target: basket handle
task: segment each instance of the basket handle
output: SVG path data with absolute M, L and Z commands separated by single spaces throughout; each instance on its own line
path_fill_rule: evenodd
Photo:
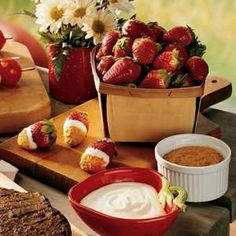
M 216 104 L 230 97 L 232 93 L 232 85 L 230 81 L 221 77 L 215 76 L 210 76 L 206 79 L 204 93 L 201 100 L 200 112 L 201 111 L 211 106 L 212 105 Z

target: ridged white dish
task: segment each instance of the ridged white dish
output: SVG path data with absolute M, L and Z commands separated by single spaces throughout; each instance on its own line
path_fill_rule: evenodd
M 197 134 L 182 134 L 178 135 L 171 136 L 162 140 L 156 145 L 155 150 L 155 155 L 157 162 L 158 171 L 166 177 L 171 183 L 173 185 L 181 186 L 185 188 L 188 193 L 188 202 L 201 202 L 210 201 L 216 199 L 220 197 L 227 191 L 228 185 L 228 180 L 229 166 L 231 154 L 231 151 L 228 145 L 222 141 L 216 138 L 210 136 Z M 207 146 L 212 148 L 218 151 L 224 158 L 224 160 L 217 164 L 208 166 L 200 167 L 191 167 L 178 165 L 165 160 L 162 157 L 169 152 L 173 150 L 185 146 Z

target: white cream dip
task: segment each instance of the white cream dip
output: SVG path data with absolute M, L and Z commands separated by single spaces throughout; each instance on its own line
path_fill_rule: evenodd
M 148 218 L 157 217 L 166 214 L 160 203 L 159 199 L 158 194 L 155 189 L 151 186 L 147 184 L 135 182 L 122 182 L 120 183 L 112 183 L 97 189 L 93 191 L 83 198 L 80 203 L 85 206 L 108 215 L 121 218 L 130 219 L 144 219 Z
M 28 138 L 29 146 L 29 148 L 33 150 L 37 148 L 37 144 L 34 142 L 31 129 L 31 126 L 27 126 L 29 127 L 25 128 L 26 134 Z
M 64 127 L 63 125 L 64 133 L 66 129 L 72 126 L 74 126 L 82 130 L 82 132 L 86 134 L 88 132 L 87 128 L 84 123 L 80 122 L 82 121 L 74 120 L 68 118 L 65 120 Z

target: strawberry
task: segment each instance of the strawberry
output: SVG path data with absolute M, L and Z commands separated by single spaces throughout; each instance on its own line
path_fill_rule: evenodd
M 111 67 L 115 62 L 115 58 L 111 55 L 107 55 L 109 56 L 103 56 L 100 61 L 98 65 L 97 66 L 97 71 L 98 71 L 100 75 L 104 75 Z
M 149 71 L 149 72 L 143 80 L 140 85 L 140 88 L 153 88 L 164 89 L 169 87 L 169 85 L 171 77 L 169 73 L 165 70 L 164 69 L 160 69 L 158 70 L 153 70 Z
M 178 69 L 179 69 L 180 62 L 179 58 L 179 54 L 177 50 L 175 49 L 172 51 L 165 51 L 158 55 L 154 61 L 153 64 L 153 68 L 156 69 L 164 69 L 168 71 L 169 72 L 173 72 Z
M 110 158 L 110 160 L 114 157 L 115 153 L 115 146 L 114 142 L 113 142 L 109 139 L 102 139 L 104 140 L 99 140 L 89 146 L 92 148 L 97 149 L 107 154 Z
M 87 147 L 85 151 L 82 155 L 80 159 L 80 168 L 88 172 L 93 173 L 98 172 L 104 170 L 111 161 L 115 154 L 116 153 L 115 148 L 115 144 L 109 139 L 102 139 L 104 140 L 99 140 Z
M 3 34 L 1 30 L 0 31 L 0 51 L 2 49 L 6 42 L 6 39 Z
M 31 131 L 33 139 L 33 140 L 37 145 L 38 148 L 45 148 L 49 147 L 55 142 L 56 138 L 56 130 L 54 125 L 52 121 L 46 120 L 42 121 L 40 121 L 35 123 L 31 125 Z
M 81 143 L 85 138 L 88 132 L 89 126 L 89 122 L 87 113 L 74 111 L 71 111 L 68 116 L 64 123 L 63 128 L 63 135 L 65 143 L 67 143 L 70 147 L 74 147 Z
M 104 56 L 102 51 L 102 47 L 99 47 L 99 48 L 96 54 L 96 60 L 99 61 L 100 61 L 101 57 L 103 57 Z
M 128 58 L 120 58 L 120 59 L 116 61 L 113 65 L 103 77 L 103 81 L 107 83 L 114 84 L 131 83 L 135 81 L 139 76 L 141 72 L 141 66 L 134 62 L 133 61 L 132 59 Z
M 127 37 L 121 37 L 123 38 L 119 39 L 118 40 L 113 48 L 114 57 L 116 58 L 128 56 L 131 56 L 132 52 L 132 48 L 133 40 L 131 38 Z
M 192 56 L 194 57 L 190 57 L 186 62 L 185 66 L 189 74 L 194 80 L 202 82 L 205 81 L 206 77 L 207 77 L 209 70 L 208 65 L 204 59 L 198 56 Z
M 166 31 L 163 27 L 159 26 L 157 22 L 150 22 L 147 24 L 152 33 L 152 37 L 151 37 L 153 41 L 158 42 L 162 42 L 163 38 L 163 35 Z
M 123 24 L 122 31 L 123 35 L 127 36 L 133 39 L 144 37 L 148 37 L 152 38 L 152 33 L 148 26 L 143 22 L 135 19 L 131 19 L 127 21 Z
M 87 130 L 89 126 L 89 122 L 87 113 L 83 112 L 71 111 L 69 114 L 68 119 L 72 120 L 76 120 L 81 122 L 86 126 Z
M 158 51 L 158 48 L 155 42 L 152 40 L 148 38 L 137 38 L 139 39 L 135 39 L 135 40 L 132 47 L 132 52 L 134 59 L 140 63 L 141 64 L 146 65 L 152 63 Z
M 192 29 L 189 27 L 181 26 L 177 26 L 173 28 L 165 33 L 164 32 L 163 39 L 165 41 L 171 43 L 179 43 L 183 45 L 183 46 L 187 46 L 191 44 L 194 39 L 194 35 Z
M 108 55 L 112 54 L 112 50 L 117 41 L 120 37 L 120 35 L 119 31 L 113 30 L 114 31 L 109 31 L 105 36 L 102 42 L 101 49 L 104 56 L 107 55 Z
M 20 79 L 22 73 L 20 64 L 15 60 L 11 59 L 2 59 L 4 60 L 0 61 L 0 74 L 2 78 L 1 83 L 6 86 L 15 86 Z
M 188 58 L 188 53 L 186 49 L 180 45 L 175 43 L 171 44 L 170 44 L 165 47 L 164 51 L 173 51 L 175 49 L 177 52 L 178 50 L 178 55 L 180 62 L 180 66 L 179 64 L 178 69 L 182 68 L 187 60 Z

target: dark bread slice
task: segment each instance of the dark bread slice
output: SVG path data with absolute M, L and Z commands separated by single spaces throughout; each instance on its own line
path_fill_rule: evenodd
M 65 217 L 57 210 L 53 208 L 49 202 L 42 194 L 38 193 L 21 193 L 13 190 L 9 190 L 0 188 L 0 236 L 10 236 L 8 235 L 17 236 L 39 235 L 52 236 L 68 236 L 72 234 L 71 229 L 69 223 Z

